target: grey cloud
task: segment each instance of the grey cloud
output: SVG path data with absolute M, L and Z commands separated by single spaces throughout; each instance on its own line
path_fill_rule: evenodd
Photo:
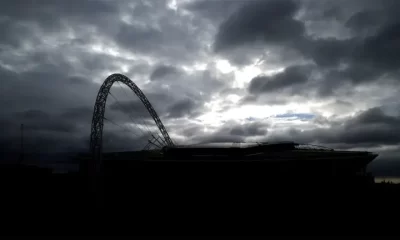
M 245 141 L 245 137 L 243 136 L 227 134 L 211 134 L 213 135 L 208 135 L 195 138 L 194 142 L 199 143 L 208 143 L 227 142 L 243 142 Z
M 90 122 L 91 124 L 93 108 L 92 106 L 83 106 L 81 107 L 68 108 L 61 113 L 60 116 L 61 117 L 68 120 L 69 121 L 81 122 L 89 124 Z
M 15 48 L 20 46 L 22 39 L 31 38 L 35 38 L 36 41 L 38 41 L 33 30 L 33 29 L 28 26 L 22 24 L 18 24 L 14 23 L 10 20 L 4 20 L 0 21 L 0 26 L 3 32 L 2 36 L 0 38 L 0 49 L 4 49 L 5 47 L 6 46 Z
M 291 42 L 300 39 L 304 32 L 304 27 L 302 23 L 294 19 L 294 15 L 298 9 L 298 5 L 295 1 L 289 0 L 280 1 L 273 0 L 269 1 L 251 1 L 229 17 L 226 21 L 222 23 L 217 34 L 215 44 L 215 51 L 220 51 L 242 45 L 247 43 L 251 44 L 259 40 L 269 43 L 281 44 L 284 42 Z
M 83 77 L 77 76 L 73 76 L 69 78 L 68 77 L 68 81 L 73 84 L 79 85 L 86 84 L 90 83 L 91 82 L 87 79 Z
M 267 94 L 260 95 L 262 94 L 250 94 L 252 93 L 245 95 L 244 97 L 240 99 L 239 104 L 240 105 L 284 105 L 288 103 L 292 100 L 296 100 L 295 98 L 291 98 L 286 96 L 281 93 L 277 94 L 275 94 L 277 93 L 265 95 Z
M 232 127 L 230 131 L 230 134 L 234 135 L 245 136 L 261 136 L 266 135 L 268 131 L 266 128 L 266 126 L 258 123 L 254 123 L 252 124 L 240 125 Z
M 194 125 L 196 126 L 191 126 L 187 128 L 184 128 L 181 132 L 182 135 L 189 138 L 202 133 L 202 130 L 204 127 L 200 125 Z
M 2 1 L 0 4 L 0 15 L 2 18 L 2 23 L 6 30 L 7 34 L 3 34 L 0 38 L 0 42 L 9 46 L 15 47 L 19 47 L 28 40 L 34 41 L 35 45 L 40 42 L 43 33 L 59 33 L 65 30 L 66 25 L 76 30 L 83 25 L 95 26 L 98 24 L 105 23 L 110 20 L 110 16 L 117 13 L 118 9 L 117 5 L 106 1 L 81 1 L 75 0 L 66 2 L 58 0 L 52 1 L 37 1 L 33 2 L 29 1 L 17 0 L 15 1 Z
M 266 139 L 275 140 L 291 140 L 303 143 L 311 143 L 328 144 L 331 146 L 353 148 L 363 146 L 377 146 L 386 144 L 391 145 L 400 143 L 400 127 L 399 129 L 400 116 L 395 117 L 386 115 L 380 108 L 371 108 L 354 116 L 344 120 L 339 124 L 330 124 L 330 127 L 318 128 L 310 130 L 300 131 L 295 128 L 282 132 L 272 134 Z
M 168 130 L 173 129 L 169 133 L 173 139 L 176 144 L 186 144 L 190 143 L 189 139 L 195 138 L 199 136 L 204 135 L 205 126 L 202 122 L 202 121 L 195 119 L 178 118 L 174 118 L 168 120 L 165 125 Z
M 229 86 L 229 82 L 232 78 L 232 74 L 223 74 L 219 72 L 214 68 L 210 67 L 209 69 L 189 72 L 181 71 L 173 76 L 174 81 L 163 82 L 166 84 L 162 85 L 159 81 L 150 81 L 144 88 L 149 90 L 149 100 L 153 103 L 151 96 L 152 93 L 162 94 L 169 97 L 153 104 L 160 107 L 156 110 L 166 114 L 166 117 L 174 115 L 167 114 L 166 110 L 171 108 L 175 104 L 185 102 L 184 106 L 196 106 L 192 109 L 198 109 L 189 115 L 192 116 L 197 115 L 198 111 L 202 111 L 204 110 L 202 106 L 214 96 L 218 94 L 221 90 L 226 88 Z
M 381 146 L 394 146 L 400 143 L 400 127 L 399 129 L 400 116 L 391 116 L 386 114 L 379 108 L 372 108 L 359 113 L 352 117 L 337 120 L 318 117 L 314 118 L 312 122 L 319 121 L 323 127 L 317 127 L 307 130 L 301 130 L 294 127 L 287 129 L 274 129 L 269 133 L 267 124 L 255 123 L 240 124 L 233 122 L 228 122 L 213 132 L 208 134 L 201 133 L 191 135 L 190 141 L 195 143 L 199 142 L 214 141 L 218 142 L 229 141 L 254 141 L 294 141 L 300 143 L 308 143 L 324 145 L 330 147 L 344 149 L 350 149 L 363 147 L 366 148 L 378 148 Z M 387 153 L 387 157 L 392 156 Z
M 169 107 L 167 111 L 168 113 L 168 117 L 172 118 L 189 117 L 195 115 L 202 106 L 201 106 L 196 102 L 192 99 L 184 99 L 175 103 L 171 106 Z
M 168 8 L 165 1 L 140 1 L 135 2 L 123 1 L 114 2 L 106 1 L 71 1 L 67 4 L 63 1 L 55 1 L 43 1 L 32 3 L 22 1 L 2 2 L 0 16 L 4 16 L 4 20 L 0 22 L 4 29 L 8 29 L 4 40 L 0 40 L 8 46 L 21 47 L 23 43 L 29 42 L 36 47 L 43 41 L 42 36 L 48 34 L 55 36 L 70 33 L 61 40 L 64 44 L 84 44 L 92 42 L 109 42 L 110 46 L 117 46 L 126 50 L 155 58 L 176 62 L 191 62 L 202 56 L 202 51 L 206 50 L 206 46 L 197 41 L 205 35 L 200 29 L 192 27 L 193 22 L 185 16 Z M 123 20 L 121 16 L 128 17 L 129 20 Z
M 0 71 L 7 72 L 1 81 L 5 84 L 3 89 L 2 87 L 2 97 L 3 101 L 0 104 L 6 113 L 8 110 L 17 111 L 28 109 L 43 108 L 50 109 L 56 111 L 60 105 L 73 107 L 74 106 L 80 105 L 83 98 L 87 103 L 88 96 L 87 94 L 91 93 L 95 96 L 99 86 L 93 83 L 81 86 L 80 88 L 75 89 L 69 81 L 66 80 L 65 74 L 61 68 L 50 66 L 43 66 L 42 70 L 27 72 L 19 74 L 10 72 L 6 70 L 0 69 Z M 57 102 L 52 101 L 57 98 Z
M 224 79 L 229 76 L 220 75 L 222 76 L 215 75 L 215 72 L 211 70 L 206 70 L 202 71 L 195 71 L 190 73 L 183 71 L 179 71 L 179 75 L 174 73 L 174 81 L 164 82 L 168 85 L 168 89 L 164 87 L 157 81 L 150 81 L 147 85 L 140 86 L 155 109 L 160 117 L 161 117 L 165 120 L 184 117 L 194 118 L 201 114 L 205 109 L 203 105 L 215 94 L 221 89 L 226 88 L 227 84 L 220 79 L 221 76 Z M 112 90 L 113 95 L 117 96 L 119 103 L 114 102 L 114 100 L 110 100 L 110 109 L 129 114 L 133 114 L 133 118 L 137 114 L 146 118 L 150 117 L 143 105 L 139 100 L 126 100 L 126 91 L 124 92 L 119 88 Z M 168 68 L 167 72 L 171 70 L 175 72 L 177 68 Z
M 327 109 L 334 113 L 339 113 L 345 115 L 349 114 L 354 112 L 355 106 L 356 103 L 351 103 L 351 102 L 339 99 L 335 99 L 335 100 L 328 102 L 327 103 L 320 106 L 312 109 L 312 112 L 319 112 L 323 111 Z M 327 120 L 327 118 L 319 115 L 317 115 L 314 119 L 316 124 L 321 124 L 328 123 L 332 124 L 332 122 Z
M 253 103 L 257 101 L 258 99 L 258 95 L 248 95 L 240 99 L 240 105 L 244 105 Z
M 104 152 L 127 151 L 137 150 L 141 150 L 145 147 L 146 143 L 150 136 L 143 135 L 140 131 L 133 134 L 129 128 L 125 128 L 128 130 L 120 129 L 106 129 L 103 134 L 104 134 L 103 144 L 104 146 Z
M 163 32 L 150 26 L 139 26 L 124 24 L 121 25 L 118 35 L 116 37 L 118 42 L 128 47 L 135 49 L 140 49 L 143 51 L 151 51 L 154 47 L 158 47 L 162 45 Z
M 152 57 L 160 61 L 177 62 L 186 64 L 194 62 L 201 58 L 205 57 L 204 52 L 207 52 L 207 46 L 198 40 L 208 36 L 204 32 L 200 30 L 201 23 L 196 23 L 187 16 L 168 8 L 165 1 L 144 1 L 142 2 L 136 2 L 132 10 L 123 12 L 130 16 L 132 21 L 125 23 L 118 23 L 116 34 L 111 34 L 111 38 L 115 40 L 119 45 L 129 50 Z
M 193 143 L 212 142 L 245 142 L 247 138 L 252 137 L 264 137 L 268 132 L 268 124 L 259 122 L 241 123 L 243 124 L 233 121 L 227 121 L 224 125 L 210 133 L 201 132 L 193 136 L 188 140 Z
M 70 21 L 79 18 L 87 20 L 94 20 L 99 19 L 106 14 L 116 13 L 117 9 L 116 5 L 106 1 L 86 1 L 72 0 L 67 3 L 61 0 L 32 2 L 19 0 L 11 1 L 3 1 L 0 14 L 13 20 L 24 21 L 35 21 L 46 27 L 51 27 L 60 26 L 62 23 L 63 17 L 68 17 Z
M 162 65 L 158 66 L 157 66 L 153 71 L 150 76 L 150 80 L 157 80 L 162 79 L 165 77 L 173 75 L 178 74 L 179 70 L 176 68 L 172 66 Z
M 221 22 L 235 11 L 240 7 L 245 4 L 245 1 L 241 1 L 221 0 L 217 1 L 199 0 L 200 1 L 195 1 L 184 4 L 183 7 L 187 10 L 200 15 L 205 19 L 213 20 L 211 21 L 215 22 Z
M 134 119 L 135 120 L 145 118 L 151 118 L 151 117 L 147 110 L 143 105 L 143 103 L 139 100 L 128 100 L 126 101 L 120 101 L 116 102 L 114 101 L 109 105 L 109 109 L 115 111 L 117 111 L 123 113 L 124 113 L 127 117 L 128 115 L 130 120 Z

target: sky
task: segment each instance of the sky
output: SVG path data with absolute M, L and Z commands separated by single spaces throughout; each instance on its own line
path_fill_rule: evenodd
M 24 124 L 24 139 L 26 151 L 52 152 L 88 150 L 93 107 L 100 85 L 112 73 L 123 73 L 138 85 L 152 104 L 175 142 L 179 144 L 232 141 L 237 142 L 273 141 L 282 140 L 318 144 L 338 149 L 375 151 L 380 154 L 379 161 L 396 161 L 400 155 L 400 87 L 399 83 L 400 49 L 400 1 L 396 0 L 249 0 L 165 0 L 133 1 L 45 0 L 32 1 L 18 0 L 2 0 L 0 4 L 0 94 L 1 152 L 19 151 L 20 124 Z M 140 130 L 155 129 L 149 115 L 136 96 L 124 86 L 115 83 L 111 91 L 118 101 L 108 96 L 106 117 L 119 125 L 106 121 L 104 129 L 104 147 L 109 150 L 129 150 L 141 148 L 144 142 Z

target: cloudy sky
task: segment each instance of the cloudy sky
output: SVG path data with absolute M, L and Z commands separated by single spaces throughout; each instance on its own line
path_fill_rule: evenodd
M 380 160 L 393 160 L 400 156 L 400 87 L 399 83 L 400 49 L 400 1 L 396 0 L 247 0 L 208 0 L 204 1 L 182 0 L 117 0 L 109 1 L 69 0 L 2 0 L 0 4 L 0 99 L 2 131 L 0 137 L 2 151 L 16 151 L 19 147 L 19 126 L 24 123 L 26 148 L 32 151 L 87 151 L 92 111 L 96 96 L 102 82 L 112 73 L 122 73 L 134 81 L 148 97 L 176 143 L 194 143 L 212 141 L 264 141 L 285 140 L 326 145 L 334 148 L 376 151 L 381 154 Z M 104 146 L 109 149 L 131 149 L 139 147 L 136 140 L 142 131 L 153 127 L 148 114 L 135 95 L 124 86 L 115 84 L 111 91 L 118 100 L 108 97 L 106 117 L 119 125 L 105 121 Z

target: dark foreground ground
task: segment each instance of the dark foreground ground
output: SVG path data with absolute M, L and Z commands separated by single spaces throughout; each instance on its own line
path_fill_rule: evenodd
M 207 235 L 211 234 L 224 235 L 310 235 L 318 234 L 339 235 L 343 234 L 360 235 L 386 235 L 399 234 L 397 223 L 400 204 L 400 185 L 390 184 L 375 184 L 364 179 L 312 176 L 293 175 L 277 177 L 273 173 L 265 174 L 264 166 L 260 165 L 226 164 L 172 163 L 172 164 L 139 162 L 128 167 L 109 167 L 102 179 L 102 187 L 95 198 L 88 190 L 88 180 L 85 173 L 53 174 L 49 170 L 30 167 L 8 165 L 0 167 L 1 199 L 1 234 L 36 235 L 56 234 L 69 235 L 73 234 L 122 235 Z

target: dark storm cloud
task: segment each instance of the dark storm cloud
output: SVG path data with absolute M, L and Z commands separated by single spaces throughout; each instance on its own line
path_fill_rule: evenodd
M 390 23 L 384 26 L 374 35 L 365 39 L 364 43 L 359 47 L 363 47 L 359 51 L 359 52 L 355 57 L 355 61 L 362 61 L 365 65 L 375 66 L 384 70 L 393 70 L 398 69 L 400 62 L 400 48 L 398 44 L 398 40 L 400 39 L 400 21 L 398 22 Z
M 24 123 L 25 127 L 29 130 L 37 131 L 45 131 L 62 132 L 69 133 L 73 132 L 77 129 L 75 124 L 67 119 L 63 119 L 58 117 L 53 117 L 46 113 L 42 111 L 33 109 L 34 110 L 28 110 L 23 112 L 19 112 L 14 115 L 13 119 L 17 122 Z
M 25 139 L 25 148 L 27 152 L 32 151 L 36 152 L 45 151 L 79 151 L 87 148 L 86 140 L 89 135 L 91 119 L 86 116 L 92 112 L 92 108 L 88 108 L 89 113 L 71 113 L 69 108 L 80 108 L 84 105 L 93 105 L 94 101 L 99 85 L 87 80 L 83 78 L 69 78 L 68 75 L 70 65 L 65 65 L 61 69 L 55 61 L 53 65 L 45 63 L 29 71 L 18 73 L 0 67 L 1 85 L 1 96 L 0 106 L 3 112 L 0 118 L 4 120 L 7 124 L 3 125 L 5 133 L 0 136 L 2 142 L 6 142 L 2 146 L 2 151 L 16 151 L 18 148 L 20 124 L 24 124 L 26 134 Z
M 400 51 L 396 40 L 400 35 L 398 29 L 400 22 L 392 22 L 381 26 L 377 31 L 364 38 L 355 37 L 349 40 L 338 40 L 330 39 L 329 41 L 323 40 L 316 41 L 314 45 L 313 50 L 309 52 L 302 50 L 304 54 L 309 54 L 312 58 L 321 68 L 326 67 L 332 68 L 325 74 L 326 80 L 320 87 L 322 95 L 331 95 L 334 91 L 326 91 L 327 89 L 331 90 L 337 88 L 346 83 L 357 85 L 374 81 L 391 80 L 388 76 L 392 76 L 392 78 L 398 78 L 398 66 L 400 63 L 399 55 Z M 340 69 L 340 64 L 348 65 L 344 68 Z M 373 30 L 376 27 L 372 26 Z M 382 79 L 381 77 L 387 77 Z
M 361 113 L 354 119 L 347 124 L 354 125 L 364 125 L 373 124 L 392 125 L 396 125 L 400 123 L 400 118 L 396 116 L 394 116 L 386 115 L 381 108 L 372 108 L 366 111 Z
M 376 2 L 356 1 L 326 1 L 320 3 L 315 1 L 252 1 L 247 4 L 231 15 L 220 25 L 215 40 L 215 48 L 217 52 L 223 50 L 226 56 L 235 63 L 249 63 L 251 59 L 262 56 L 264 51 L 283 53 L 287 53 L 289 48 L 301 56 L 298 61 L 311 60 L 317 65 L 321 80 L 317 83 L 309 84 L 308 89 L 321 97 L 328 97 L 335 96 L 336 90 L 341 88 L 347 84 L 358 85 L 379 80 L 390 80 L 390 78 L 398 78 L 398 67 L 400 63 L 398 41 L 400 20 L 395 10 L 400 4 L 396 1 L 386 1 Z M 318 34 L 326 34 L 329 29 L 338 33 L 347 29 L 352 30 L 352 35 L 345 37 L 339 35 L 319 38 Z M 258 89 L 262 82 L 269 82 L 266 77 L 256 77 L 248 89 Z M 258 43 L 264 43 L 264 48 L 257 47 L 257 51 L 252 51 L 249 46 Z M 271 80 L 272 87 L 282 84 L 282 88 L 286 86 L 285 81 L 276 81 L 276 85 Z M 342 30 L 332 29 L 332 23 L 341 26 Z M 252 52 L 250 56 L 243 53 L 241 49 L 246 52 Z M 300 18 L 293 19 L 296 14 L 301 14 Z M 289 97 L 294 92 L 290 91 L 286 93 Z M 285 60 L 280 63 L 286 65 Z
M 251 104 L 264 105 L 266 104 L 271 106 L 276 105 L 283 105 L 294 102 L 300 102 L 307 101 L 311 99 L 315 100 L 319 100 L 322 95 L 321 92 L 327 87 L 326 91 L 331 91 L 332 88 L 324 84 L 324 82 L 318 77 L 319 71 L 315 65 L 295 65 L 287 67 L 283 71 L 270 76 L 260 75 L 252 78 L 247 87 L 247 94 L 244 95 L 240 101 L 240 105 L 247 105 Z
M 265 93 L 272 92 L 283 89 L 287 87 L 297 87 L 294 85 L 305 84 L 309 78 L 311 71 L 310 66 L 292 66 L 287 68 L 281 73 L 271 76 L 258 76 L 252 79 L 249 85 L 249 92 L 253 94 L 261 93 Z
M 383 75 L 398 70 L 397 66 L 400 62 L 398 55 L 399 51 L 396 40 L 400 35 L 398 29 L 399 23 L 390 23 L 382 27 L 372 35 L 365 38 L 355 38 L 348 40 L 342 40 L 334 39 L 310 41 L 310 48 L 299 49 L 305 55 L 309 55 L 321 68 L 326 67 L 335 68 L 328 73 L 329 75 L 336 74 L 336 81 L 349 82 L 356 84 L 376 80 Z M 340 64 L 345 64 L 348 66 L 343 69 L 338 69 Z
M 314 49 L 313 52 L 306 49 L 299 49 L 305 54 L 310 52 L 313 60 L 322 67 L 328 66 L 337 67 L 341 63 L 347 64 L 348 68 L 341 70 L 335 70 L 343 74 L 343 77 L 338 79 L 357 83 L 379 79 L 378 77 L 390 72 L 397 70 L 397 67 L 400 62 L 399 54 L 399 49 L 397 41 L 400 35 L 398 29 L 400 22 L 398 14 L 394 14 L 393 8 L 399 5 L 397 1 L 382 1 L 373 10 L 369 9 L 364 9 L 354 12 L 344 24 L 351 28 L 356 33 L 349 39 L 341 40 L 332 38 L 328 40 L 311 40 L 310 43 L 317 47 L 310 47 Z M 381 17 L 374 16 L 378 13 Z
M 68 65 L 61 69 L 56 65 L 47 65 L 45 64 L 34 70 L 21 73 L 16 73 L 0 67 L 0 74 L 2 78 L 3 87 L 1 88 L 2 94 L 2 100 L 0 104 L 4 112 L 17 111 L 29 109 L 40 109 L 45 108 L 49 111 L 58 111 L 58 107 L 63 106 L 63 107 L 70 106 L 68 107 L 80 106 L 83 100 L 88 103 L 88 98 L 87 94 L 92 93 L 90 94 L 96 95 L 99 85 L 93 83 L 88 81 L 88 84 L 81 84 L 79 88 L 76 88 L 75 83 L 71 83 L 68 79 Z M 57 102 L 53 100 L 57 98 Z
M 354 50 L 353 48 L 355 43 L 355 40 L 339 40 L 335 38 L 327 38 L 325 39 L 312 40 L 304 41 L 303 43 L 296 46 L 300 52 L 302 52 L 304 56 L 308 57 L 314 60 L 317 65 L 321 67 L 326 67 L 335 66 L 341 62 L 348 59 L 351 55 Z
M 6 114 L 2 116 L 3 120 L 3 129 L 2 134 L 0 137 L 0 142 L 2 142 L 1 152 L 19 151 L 20 131 L 20 124 L 23 124 L 24 128 L 24 148 L 26 152 L 41 152 L 45 151 L 49 152 L 60 151 L 78 151 L 88 148 L 86 143 L 88 138 L 81 133 L 83 129 L 75 122 L 56 114 L 52 114 L 36 109 L 31 109 L 22 112 L 18 112 L 8 115 Z
M 254 61 L 254 59 L 267 55 L 269 56 L 269 66 L 274 65 L 278 63 L 278 68 L 282 61 L 287 62 L 292 62 L 298 60 L 299 54 L 286 46 L 282 48 L 282 44 L 287 44 L 291 45 L 294 41 L 301 40 L 303 35 L 304 29 L 303 23 L 293 18 L 300 5 L 295 1 L 286 0 L 278 1 L 273 0 L 241 1 L 195 1 L 186 5 L 187 9 L 202 20 L 209 21 L 218 29 L 213 44 L 213 50 L 237 65 L 244 66 Z M 269 47 L 267 53 L 265 47 L 260 44 L 267 43 Z
M 351 29 L 357 34 L 359 34 L 366 35 L 371 34 L 371 30 L 372 28 L 375 32 L 379 26 L 383 24 L 386 18 L 386 15 L 382 15 L 379 11 L 375 10 L 364 10 L 366 11 L 361 11 L 356 13 L 347 20 L 345 25 Z

